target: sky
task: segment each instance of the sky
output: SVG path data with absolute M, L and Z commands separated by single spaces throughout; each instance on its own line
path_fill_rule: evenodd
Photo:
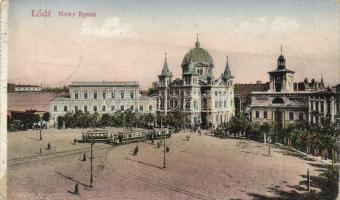
M 36 84 L 55 86 L 67 85 L 73 81 L 138 81 L 143 89 L 147 89 L 161 72 L 166 51 L 169 67 L 176 79 L 181 77 L 181 63 L 185 54 L 195 45 L 197 33 L 202 48 L 206 49 L 211 54 L 215 65 L 213 73 L 216 78 L 224 71 L 227 55 L 236 83 L 253 83 L 259 80 L 263 82 L 268 81 L 268 71 L 275 69 L 281 46 L 289 69 L 295 71 L 295 81 L 302 81 L 306 77 L 318 80 L 322 77 L 327 85 L 338 84 L 340 79 L 340 36 L 339 27 L 340 23 L 339 8 L 340 2 L 323 0 L 173 0 L 106 0 L 72 0 L 28 0 L 24 1 L 12 0 L 9 5 L 9 35 L 8 81 L 13 83 Z M 32 17 L 32 12 L 37 13 L 38 9 L 51 11 L 51 17 Z M 95 17 L 78 17 L 79 11 L 95 13 Z M 74 17 L 59 16 L 59 12 L 75 13 Z

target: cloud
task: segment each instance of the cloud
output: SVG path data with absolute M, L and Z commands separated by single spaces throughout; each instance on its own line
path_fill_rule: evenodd
M 268 20 L 266 17 L 262 17 L 252 22 L 246 21 L 241 23 L 237 29 L 236 28 L 236 32 L 248 32 L 256 34 L 273 33 L 290 33 L 298 29 L 299 25 L 296 21 L 284 18 L 285 17 L 278 17 L 272 20 Z
M 104 20 L 103 23 L 98 25 L 94 20 L 87 20 L 82 23 L 81 28 L 81 33 L 85 35 L 90 35 L 107 38 L 117 39 L 128 38 L 133 37 L 134 33 L 131 26 L 128 24 L 123 24 L 121 23 L 119 18 L 117 17 L 109 17 Z

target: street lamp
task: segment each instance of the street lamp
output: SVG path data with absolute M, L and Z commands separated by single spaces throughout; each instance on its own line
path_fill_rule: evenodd
M 162 116 L 161 119 L 161 137 L 162 135 L 161 141 L 163 139 L 164 140 L 163 143 L 163 149 L 164 147 L 163 151 L 164 149 L 163 160 L 163 168 L 166 168 L 166 162 L 165 158 L 166 150 L 165 139 L 165 135 L 163 135 L 165 131 L 162 127 Z
M 40 118 L 40 140 L 42 140 L 42 136 L 41 131 L 42 133 L 42 126 L 41 128 L 42 124 L 42 120 L 40 115 L 39 120 Z
M 91 149 L 90 164 L 90 187 L 92 187 L 93 179 L 93 144 L 94 146 L 93 137 L 92 135 L 91 142 Z

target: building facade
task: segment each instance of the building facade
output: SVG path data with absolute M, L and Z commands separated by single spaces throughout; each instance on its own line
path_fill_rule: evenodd
M 74 112 L 79 110 L 92 113 L 96 112 L 100 114 L 109 113 L 113 113 L 119 111 L 124 111 L 129 110 L 140 113 L 156 113 L 156 100 L 140 95 L 139 83 L 135 82 L 74 82 L 69 85 L 69 95 L 57 96 L 50 101 L 49 108 L 51 115 L 52 125 L 56 121 L 58 116 L 62 116 L 69 112 Z
M 315 81 L 313 78 L 310 83 L 306 78 L 304 82 L 298 83 L 294 83 L 294 72 L 286 68 L 286 61 L 282 54 L 278 58 L 277 68 L 274 70 L 269 72 L 269 91 L 252 92 L 251 111 L 251 119 L 255 124 L 259 124 L 267 123 L 272 124 L 276 123 L 285 126 L 292 122 L 305 120 L 311 123 L 317 123 L 322 125 L 328 118 L 331 122 L 335 122 L 335 93 L 330 89 L 324 87 L 323 79 L 321 78 L 320 82 Z
M 161 74 L 159 75 L 157 105 L 157 110 L 160 114 L 165 115 L 169 113 L 180 112 L 184 113 L 187 118 L 187 125 L 193 126 L 212 127 L 216 127 L 220 124 L 228 121 L 235 114 L 234 101 L 234 90 L 233 79 L 227 57 L 225 69 L 223 73 L 219 77 L 215 79 L 213 73 L 214 64 L 211 56 L 208 51 L 200 47 L 200 44 L 197 38 L 195 47 L 185 54 L 184 58 L 181 65 L 182 73 L 182 77 L 172 80 L 172 74 L 169 69 L 166 56 Z
M 37 85 L 15 85 L 14 87 L 14 91 L 17 92 L 37 92 L 41 91 L 41 87 Z

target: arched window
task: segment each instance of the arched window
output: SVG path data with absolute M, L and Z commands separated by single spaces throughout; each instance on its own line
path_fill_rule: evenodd
M 277 97 L 273 99 L 272 103 L 275 104 L 284 104 L 284 100 L 281 98 Z

